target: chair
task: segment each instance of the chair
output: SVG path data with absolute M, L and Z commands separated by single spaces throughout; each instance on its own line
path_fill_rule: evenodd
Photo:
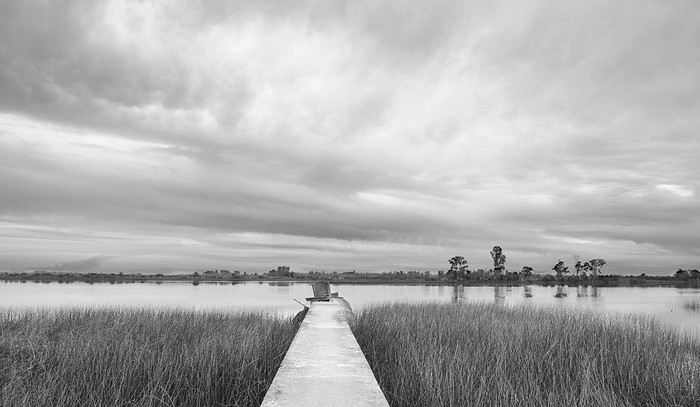
M 316 301 L 329 301 L 331 297 L 338 297 L 337 293 L 331 293 L 330 288 L 330 284 L 325 281 L 321 281 L 312 283 L 313 297 L 307 297 L 306 300 L 311 302 Z

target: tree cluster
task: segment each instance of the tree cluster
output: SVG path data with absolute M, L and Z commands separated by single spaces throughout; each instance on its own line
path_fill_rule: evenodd
M 597 277 L 600 273 L 603 267 L 606 263 L 604 259 L 593 259 L 589 261 L 582 264 L 579 259 L 576 263 L 575 267 L 577 274 L 586 277 L 589 272 L 593 277 Z
M 700 272 L 696 269 L 680 269 L 680 267 L 676 273 L 675 272 L 675 277 L 679 279 L 686 279 L 684 280 L 695 279 L 700 280 Z
M 464 279 L 485 279 L 489 278 L 512 279 L 526 278 L 531 276 L 534 270 L 531 266 L 523 266 L 520 272 L 508 272 L 505 265 L 506 261 L 506 257 L 503 253 L 503 249 L 499 246 L 494 246 L 490 253 L 493 260 L 493 269 L 488 271 L 479 270 L 475 273 L 471 273 L 469 269 L 467 260 L 462 256 L 455 256 L 449 259 L 450 269 L 444 276 L 449 279 L 456 281 Z M 577 275 L 580 275 L 585 278 L 589 272 L 593 277 L 597 277 L 606 263 L 604 259 L 593 259 L 582 264 L 577 257 L 577 262 L 575 266 Z M 569 273 L 569 270 L 562 260 L 558 260 L 553 269 L 559 279 L 565 274 Z M 443 274 L 438 274 L 438 277 L 442 278 Z

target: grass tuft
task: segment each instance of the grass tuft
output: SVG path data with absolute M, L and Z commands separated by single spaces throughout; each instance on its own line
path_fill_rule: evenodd
M 105 308 L 101 309 L 27 310 L 0 310 L 0 405 L 8 406 L 255 406 L 260 404 L 295 334 L 296 326 L 292 319 L 259 313 L 229 313 L 218 311 L 199 311 Z
M 368 308 L 359 315 L 353 330 L 391 406 L 700 406 L 700 344 L 675 332 L 664 329 L 652 320 L 640 317 L 616 318 L 573 310 L 526 308 L 511 308 L 482 304 L 451 305 L 447 304 L 391 304 Z

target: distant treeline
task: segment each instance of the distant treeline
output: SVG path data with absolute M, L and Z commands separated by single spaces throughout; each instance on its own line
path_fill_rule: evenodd
M 288 266 L 281 266 L 266 273 L 251 273 L 223 270 L 211 270 L 186 274 L 98 273 L 78 273 L 43 271 L 0 273 L 0 280 L 11 281 L 56 282 L 74 282 L 78 281 L 91 282 L 124 283 L 135 282 L 190 281 L 196 284 L 201 282 L 286 281 L 310 281 L 325 280 L 337 282 L 380 283 L 420 283 L 441 285 L 454 284 L 468 285 L 473 284 L 569 284 L 628 285 L 687 284 L 700 285 L 700 271 L 693 269 L 680 269 L 674 274 L 663 276 L 648 276 L 644 274 L 623 276 L 619 275 L 567 275 L 563 273 L 558 275 L 534 273 L 528 270 L 517 272 L 505 271 L 497 275 L 493 270 L 478 269 L 470 272 L 456 273 L 452 270 L 434 272 L 428 271 L 396 271 L 376 273 L 350 271 L 346 272 L 312 271 L 304 273 L 291 271 Z
M 537 283 L 574 284 L 588 283 L 618 285 L 683 284 L 700 284 L 700 272 L 695 269 L 681 269 L 668 276 L 647 276 L 643 273 L 637 276 L 603 275 L 602 270 L 607 262 L 601 258 L 581 261 L 581 255 L 572 255 L 575 262 L 572 270 L 560 259 L 551 267 L 555 274 L 537 272 L 533 267 L 525 265 L 518 271 L 509 271 L 506 265 L 506 256 L 501 246 L 494 246 L 489 253 L 493 261 L 493 268 L 471 271 L 466 258 L 462 256 L 454 256 L 446 261 L 450 268 L 436 272 L 426 271 L 394 271 L 381 273 L 322 271 L 296 272 L 286 265 L 281 265 L 264 273 L 251 273 L 221 269 L 198 271 L 188 274 L 166 274 L 84 273 L 40 271 L 13 273 L 0 273 L 0 280 L 39 281 L 57 281 L 61 282 L 80 281 L 93 282 L 97 281 L 122 282 L 147 281 L 192 281 L 194 285 L 204 281 L 296 280 L 326 280 L 356 282 L 374 282 L 379 283 L 406 282 L 444 284 L 489 284 L 501 282 L 508 284 L 518 283 L 523 284 Z

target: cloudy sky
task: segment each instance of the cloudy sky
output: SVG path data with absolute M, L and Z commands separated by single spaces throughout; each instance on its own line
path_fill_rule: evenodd
M 295 270 L 446 270 L 450 256 L 465 255 L 472 269 L 490 267 L 489 249 L 502 245 L 512 271 L 526 265 L 548 271 L 559 258 L 571 264 L 573 254 L 607 259 L 604 273 L 671 273 L 678 268 L 700 268 L 700 5 L 696 0 L 514 1 L 481 0 L 403 1 L 282 1 L 176 0 L 170 1 L 0 0 L 0 270 L 59 270 L 113 272 L 189 272 L 214 268 L 261 272 L 285 263 Z

